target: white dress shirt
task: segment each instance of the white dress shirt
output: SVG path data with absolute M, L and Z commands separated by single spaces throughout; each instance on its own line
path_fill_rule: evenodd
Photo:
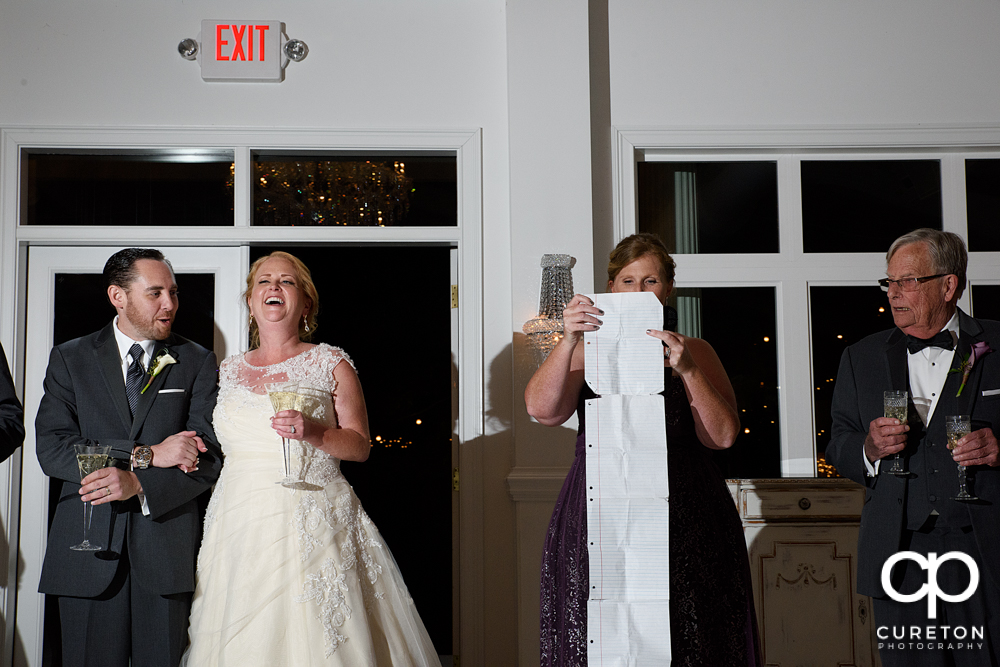
M 907 352 L 910 397 L 923 423 L 928 426 L 932 418 L 942 389 L 952 365 L 959 336 L 958 314 L 957 310 L 942 330 L 951 333 L 954 345 L 952 350 L 934 347 L 927 347 L 915 353 Z M 872 464 L 862 452 L 869 476 L 875 476 L 878 472 L 880 460 Z

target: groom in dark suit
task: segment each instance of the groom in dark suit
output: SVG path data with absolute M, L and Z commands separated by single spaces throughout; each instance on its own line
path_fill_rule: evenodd
M 36 421 L 38 459 L 45 473 L 61 484 L 39 585 L 40 592 L 58 596 L 62 633 L 63 665 L 118 667 L 177 666 L 187 640 L 186 632 L 201 526 L 196 498 L 210 488 L 220 472 L 221 458 L 210 423 L 217 393 L 217 362 L 213 353 L 170 332 L 178 304 L 176 283 L 170 264 L 158 250 L 133 248 L 113 254 L 104 269 L 108 297 L 118 314 L 113 322 L 98 332 L 55 347 L 51 353 Z M 89 474 L 81 483 L 74 444 L 110 445 L 114 465 Z M 104 548 L 96 553 L 70 549 L 83 538 L 83 500 L 94 504 L 89 540 Z
M 997 665 L 1000 642 L 1000 477 L 996 431 L 1000 428 L 1000 353 L 1000 322 L 969 318 L 956 304 L 966 285 L 967 252 L 963 240 L 953 233 L 921 228 L 894 241 L 887 254 L 887 278 L 879 281 L 887 293 L 896 328 L 870 336 L 849 347 L 843 354 L 834 392 L 832 439 L 826 455 L 840 473 L 867 487 L 858 540 L 858 593 L 874 597 L 874 619 L 883 666 L 908 665 Z M 959 552 L 975 560 L 980 579 L 972 597 L 962 602 L 937 601 L 935 616 L 929 615 L 926 595 L 910 603 L 894 599 L 936 584 L 948 595 L 959 595 L 972 587 L 972 569 L 960 560 L 947 560 L 936 573 L 924 569 L 918 560 L 903 559 L 886 573 L 890 591 L 883 586 L 883 566 L 892 555 L 905 551 L 927 556 Z M 883 416 L 883 392 L 887 390 L 909 391 L 908 425 Z M 971 415 L 972 431 L 950 451 L 946 447 L 945 417 L 951 415 Z M 972 493 L 981 500 L 971 503 L 952 500 L 958 491 L 958 463 L 968 467 Z M 902 453 L 908 473 L 899 477 L 887 471 L 896 453 Z

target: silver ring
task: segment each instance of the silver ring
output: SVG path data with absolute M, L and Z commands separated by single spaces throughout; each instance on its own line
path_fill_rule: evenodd
M 668 358 L 669 358 L 670 354 L 670 348 L 669 346 L 665 346 L 665 357 Z
M 292 425 L 291 428 L 291 433 L 294 434 L 296 433 L 296 430 L 294 425 Z

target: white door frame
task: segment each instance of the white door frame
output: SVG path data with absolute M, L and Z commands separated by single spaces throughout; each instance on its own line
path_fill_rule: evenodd
M 24 662 L 19 656 L 14 659 L 17 666 L 34 667 L 41 665 L 44 618 L 44 596 L 36 591 L 47 540 L 49 481 L 34 455 L 35 430 L 34 422 L 43 389 L 43 381 L 49 353 L 53 343 L 54 293 L 56 275 L 62 273 L 101 273 L 106 260 L 121 247 L 55 247 L 37 246 L 29 249 L 27 329 L 24 395 L 25 401 L 25 450 L 22 456 L 20 507 L 20 556 L 23 563 L 17 576 L 16 630 L 24 650 Z M 177 273 L 213 273 L 215 277 L 214 313 L 216 326 L 214 348 L 219 359 L 240 349 L 240 342 L 246 340 L 245 310 L 239 297 L 244 288 L 242 278 L 246 272 L 240 247 L 218 248 L 185 247 L 168 249 L 166 253 Z
M 485 366 L 483 346 L 482 133 L 480 128 L 443 130 L 356 130 L 248 128 L 134 128 L 10 126 L 0 129 L 0 279 L 6 297 L 0 301 L 0 338 L 11 364 L 17 386 L 30 375 L 25 368 L 25 325 L 28 247 L 37 245 L 96 246 L 130 245 L 161 248 L 169 256 L 171 246 L 243 246 L 240 278 L 248 268 L 249 244 L 366 243 L 445 243 L 458 250 L 458 445 L 461 462 L 460 515 L 460 652 L 470 665 L 485 661 L 485 583 L 483 462 L 481 449 L 466 444 L 477 442 L 485 433 Z M 232 151 L 234 163 L 234 224 L 214 227 L 138 227 L 18 226 L 26 209 L 20 178 L 24 149 L 88 152 L 105 152 L 167 149 L 172 150 Z M 453 227 L 409 227 L 387 228 L 351 227 L 251 227 L 252 151 L 279 150 L 290 153 L 325 152 L 403 151 L 456 155 L 458 183 L 458 225 Z M 20 487 L 20 452 L 0 466 L 0 515 L 10 544 L 17 544 Z M 13 586 L 0 587 L 4 618 L 14 613 Z M 14 626 L 7 623 L 3 660 L 13 654 Z M 8 557 L 8 582 L 15 581 L 18 552 L 12 549 Z M 27 590 L 38 581 L 22 583 Z M 33 440 L 27 439 L 28 447 L 33 454 Z

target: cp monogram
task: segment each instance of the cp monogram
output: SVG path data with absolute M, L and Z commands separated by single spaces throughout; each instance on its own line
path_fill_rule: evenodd
M 940 598 L 948 602 L 962 602 L 970 598 L 978 587 L 980 577 L 978 567 L 974 559 L 967 554 L 956 551 L 946 553 L 939 558 L 935 552 L 929 552 L 927 559 L 917 552 L 903 551 L 895 554 L 886 561 L 882 569 L 881 578 L 882 587 L 891 598 L 897 601 L 907 603 L 916 601 L 925 596 L 928 598 L 928 619 L 936 619 L 936 599 Z M 898 562 L 906 559 L 915 561 L 921 568 L 929 572 L 929 581 L 913 594 L 901 594 L 892 587 L 890 574 L 892 567 Z M 950 595 L 941 590 L 937 583 L 937 571 L 941 564 L 949 560 L 960 560 L 968 567 L 970 574 L 970 582 L 966 590 L 956 595 Z

